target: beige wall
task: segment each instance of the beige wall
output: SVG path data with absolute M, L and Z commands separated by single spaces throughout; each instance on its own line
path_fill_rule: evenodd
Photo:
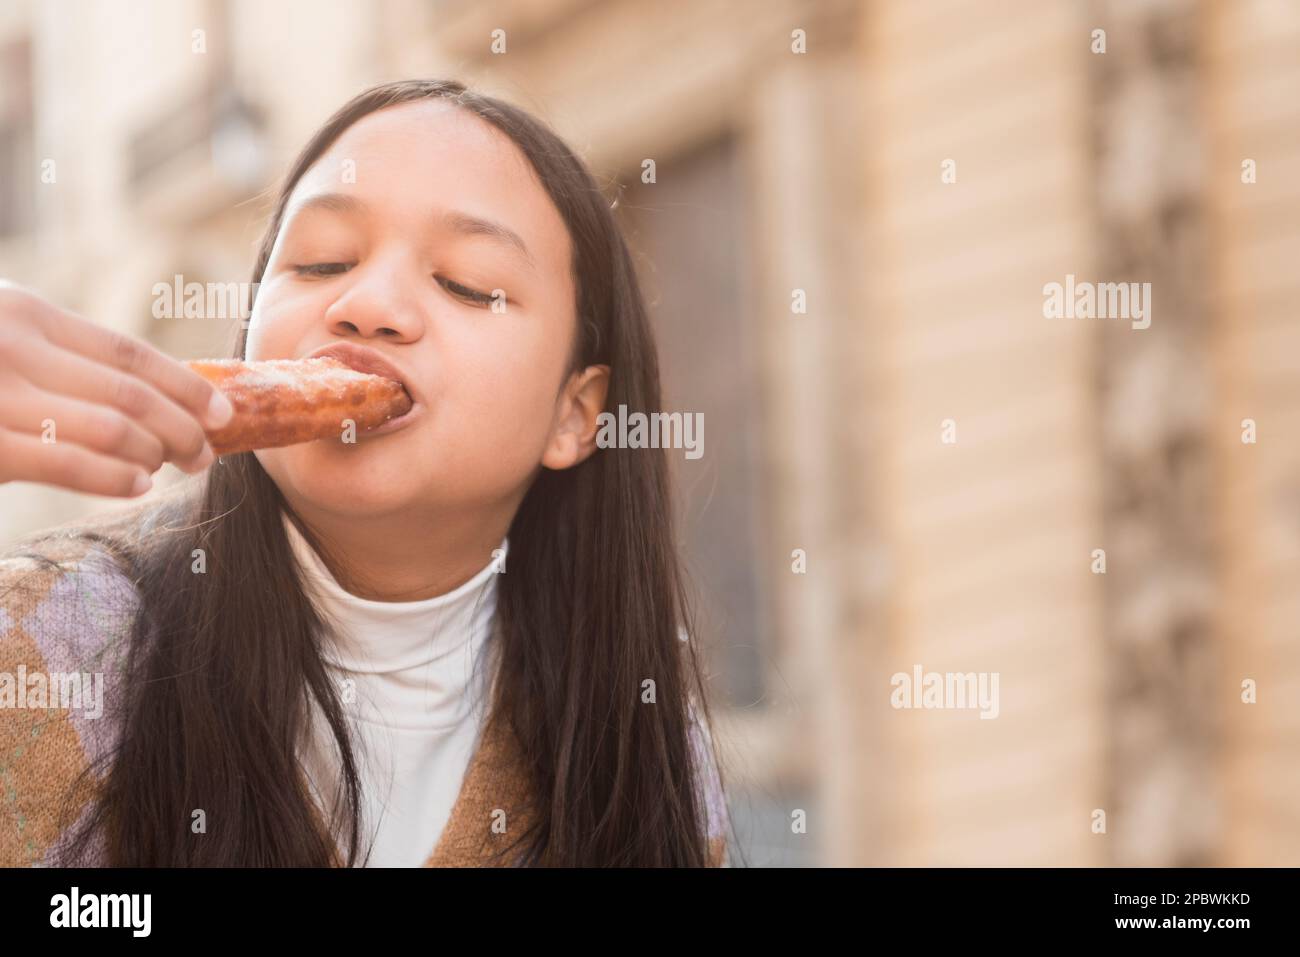
M 888 652 L 862 692 L 869 703 L 889 687 L 889 675 L 921 665 L 927 670 L 1000 673 L 1001 717 L 982 721 L 972 712 L 888 710 L 883 716 L 896 740 L 896 801 L 901 809 L 892 856 L 906 864 L 1101 864 L 1103 854 L 1088 828 L 1088 813 L 1099 803 L 1104 735 L 1098 588 L 1088 566 L 1098 529 L 1091 373 L 1092 327 L 1064 324 L 1042 318 L 1043 282 L 1090 272 L 1088 128 L 1061 119 L 1087 115 L 1086 52 L 1079 42 L 1081 23 L 1068 6 L 1027 1 L 999 5 L 1014 30 L 989 30 L 983 8 L 962 3 L 882 4 L 866 29 L 870 133 L 865 166 L 871 189 L 867 361 L 881 384 L 865 394 L 863 414 L 881 419 L 880 505 L 890 560 Z M 941 443 L 941 421 L 955 420 L 956 443 Z M 956 183 L 941 182 L 941 162 L 956 161 Z
M 1300 858 L 1300 699 L 1300 591 L 1296 586 L 1300 563 L 1300 331 L 1295 304 L 1300 294 L 1300 31 L 1300 10 L 1291 4 L 1258 2 L 1231 9 L 1219 4 L 1207 18 L 1207 113 L 1212 136 L 1212 207 L 1216 218 L 1214 300 L 1218 316 L 1215 351 L 1223 398 L 1218 407 L 1221 512 L 1216 516 L 1223 543 L 1223 594 L 1219 625 L 1224 656 L 1222 768 L 1224 864 L 1295 865 Z M 1258 703 L 1241 704 L 1241 682 L 1249 677 L 1258 683 Z M 1257 422 L 1258 443 L 1242 444 L 1241 419 Z M 1257 161 L 1257 183 L 1243 184 L 1241 163 L 1247 158 Z

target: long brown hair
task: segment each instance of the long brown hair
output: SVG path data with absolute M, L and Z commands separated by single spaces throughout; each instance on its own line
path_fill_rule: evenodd
M 358 860 L 360 785 L 345 715 L 318 649 L 321 622 L 304 593 L 280 518 L 288 505 L 255 456 L 230 456 L 140 513 L 129 542 L 106 537 L 128 569 L 141 597 L 129 657 L 122 735 L 104 770 L 100 796 L 72 847 L 94 840 L 114 865 L 328 865 L 341 838 L 349 866 Z M 511 862 L 526 865 L 703 866 L 708 850 L 699 759 L 689 736 L 690 708 L 708 725 L 708 704 L 694 645 L 694 626 L 677 553 L 664 450 L 601 448 L 579 466 L 560 471 L 541 469 L 510 525 L 509 573 L 500 576 L 496 620 L 500 662 L 490 709 L 505 719 L 519 744 L 534 806 L 526 832 L 511 838 Z M 414 100 L 443 98 L 503 130 L 529 159 L 572 236 L 578 331 L 572 371 L 600 362 L 612 367 L 606 409 L 659 410 L 661 400 L 656 346 L 627 246 L 607 200 L 585 166 L 556 134 L 522 109 L 449 80 L 410 80 L 369 88 L 335 112 L 298 155 L 281 187 L 252 273 L 256 283 L 265 271 L 290 192 L 303 174 L 348 126 L 375 110 Z M 341 751 L 344 816 L 339 835 L 322 833 L 296 762 L 310 695 L 320 705 Z M 645 679 L 655 680 L 657 705 L 647 708 L 640 697 Z M 205 812 L 208 834 L 196 837 L 189 826 L 197 808 Z M 192 573 L 196 548 L 204 550 L 206 574 Z M 235 354 L 243 357 L 247 331 L 240 333 Z

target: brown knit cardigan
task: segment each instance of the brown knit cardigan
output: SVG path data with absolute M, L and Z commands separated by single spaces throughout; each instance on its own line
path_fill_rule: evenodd
M 120 693 L 119 670 L 125 663 L 135 608 L 135 588 L 106 549 L 69 526 L 58 537 L 40 542 L 39 550 L 53 565 L 22 557 L 0 558 L 0 866 L 101 865 L 102 849 L 81 860 L 68 861 L 56 856 L 82 818 L 70 821 L 59 814 L 69 796 L 76 812 L 84 816 L 94 798 L 93 774 L 82 780 L 79 773 L 113 748 L 119 726 L 112 708 Z M 488 717 L 446 825 L 424 866 L 486 866 L 499 863 L 493 856 L 504 839 L 492 831 L 495 810 L 504 810 L 513 829 L 528 825 L 526 792 L 517 739 L 494 713 Z M 104 714 L 92 718 L 89 705 L 77 708 L 39 699 L 23 680 L 24 676 L 100 672 L 104 677 Z M 710 750 L 701 747 L 703 728 L 692 723 L 693 744 L 706 772 L 704 786 L 711 866 L 727 866 L 725 835 L 729 822 L 723 793 Z M 69 789 L 80 779 L 84 783 L 76 795 Z

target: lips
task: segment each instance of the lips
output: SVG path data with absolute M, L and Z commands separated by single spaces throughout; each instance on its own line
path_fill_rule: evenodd
M 372 374 L 395 380 L 401 384 L 414 404 L 418 399 L 409 384 L 408 377 L 381 353 L 372 348 L 352 343 L 338 342 L 321 348 L 311 353 L 309 357 L 332 357 L 359 372 Z
M 376 427 L 357 433 L 357 439 L 361 441 L 404 429 L 422 417 L 425 408 L 418 392 L 411 387 L 409 378 L 390 360 L 380 352 L 370 347 L 348 342 L 336 342 L 313 351 L 308 358 L 325 357 L 334 358 L 356 371 L 381 376 L 397 381 L 403 388 L 411 402 L 411 408 L 404 413 L 388 420 Z

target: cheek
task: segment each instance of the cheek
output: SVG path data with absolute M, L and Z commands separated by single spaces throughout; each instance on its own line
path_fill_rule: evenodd
M 310 323 L 308 310 L 293 309 L 284 295 L 278 294 L 274 286 L 270 290 L 262 289 L 250 318 L 245 354 L 246 359 L 282 358 L 296 355 L 295 346 Z
M 544 340 L 539 337 L 519 337 L 499 348 L 465 357 L 458 367 L 456 390 L 469 428 L 491 431 L 478 437 L 475 444 L 490 446 L 493 442 L 509 443 L 512 456 L 516 450 L 539 457 L 549 436 L 561 381 L 563 357 L 554 339 Z
M 419 471 L 437 476 L 442 487 L 470 494 L 477 489 L 490 497 L 510 491 L 538 466 L 548 440 L 552 418 L 553 398 L 546 390 L 533 389 L 532 384 L 485 377 L 474 379 L 459 390 L 445 395 L 443 404 L 423 431 L 413 452 L 420 461 L 407 461 Z

